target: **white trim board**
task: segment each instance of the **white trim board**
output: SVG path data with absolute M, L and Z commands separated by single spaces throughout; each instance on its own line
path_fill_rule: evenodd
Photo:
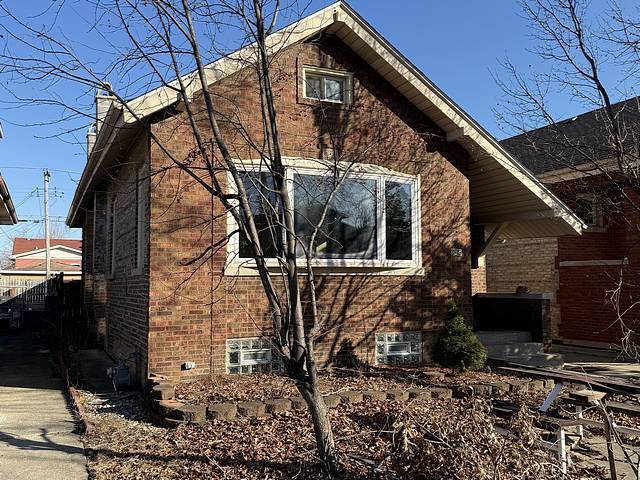
M 602 260 L 591 260 L 569 261 L 560 261 L 559 264 L 560 267 L 570 267 L 593 266 L 623 266 L 629 264 L 629 260 L 626 257 L 622 259 Z

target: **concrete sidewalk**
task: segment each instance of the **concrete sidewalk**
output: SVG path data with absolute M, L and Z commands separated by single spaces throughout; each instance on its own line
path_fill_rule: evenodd
M 75 480 L 87 478 L 86 461 L 84 449 L 79 436 L 74 431 L 76 426 L 72 415 L 68 409 L 63 391 L 63 381 L 53 375 L 53 364 L 50 352 L 35 344 L 33 337 L 28 335 L 15 336 L 0 336 L 0 480 Z

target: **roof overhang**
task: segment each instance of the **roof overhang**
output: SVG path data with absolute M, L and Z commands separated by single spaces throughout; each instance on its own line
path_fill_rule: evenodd
M 45 276 L 46 276 L 46 270 L 13 270 L 9 269 L 7 270 L 0 270 L 0 275 L 7 275 L 5 276 L 16 275 Z M 66 275 L 76 275 L 80 276 L 83 272 L 80 270 L 71 270 L 67 271 L 59 270 L 51 270 L 50 275 L 58 274 L 62 273 Z
M 506 225 L 500 233 L 505 238 L 555 236 L 580 233 L 585 226 L 575 214 L 506 151 L 497 141 L 458 106 L 348 5 L 341 0 L 271 35 L 267 40 L 269 50 L 275 52 L 323 32 L 334 34 L 340 39 L 445 132 L 449 141 L 457 142 L 470 153 L 472 160 L 468 173 L 470 184 L 471 222 L 484 225 Z M 161 87 L 130 101 L 124 108 L 120 107 L 122 126 L 133 125 L 152 114 L 170 106 L 180 100 L 172 87 Z M 116 131 L 115 124 L 99 131 L 97 143 L 103 142 L 99 149 L 94 148 L 77 190 L 67 221 L 70 226 L 77 226 L 78 211 L 91 180 L 114 141 L 104 138 Z M 255 47 L 250 45 L 208 65 L 206 69 L 207 83 L 211 84 L 246 67 L 247 61 L 255 55 Z M 195 72 L 183 77 L 190 96 L 201 89 Z
M 1 175 L 0 177 L 0 225 L 14 225 L 18 223 L 18 219 L 16 211 L 7 186 Z
M 53 250 L 61 250 L 66 251 L 72 253 L 77 256 L 81 256 L 83 251 L 70 247 L 63 245 L 55 245 L 50 247 L 50 251 Z M 41 249 L 36 249 L 24 252 L 18 254 L 14 254 L 9 257 L 10 259 L 14 259 L 31 256 L 32 254 L 44 252 L 46 251 L 46 248 L 39 248 Z

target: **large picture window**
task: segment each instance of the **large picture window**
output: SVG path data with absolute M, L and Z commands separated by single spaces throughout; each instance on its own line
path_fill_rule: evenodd
M 309 250 L 314 263 L 319 266 L 372 267 L 416 267 L 420 264 L 418 179 L 414 177 L 357 172 L 341 178 L 317 169 L 290 167 L 287 172 L 294 211 L 295 232 L 298 237 L 297 255 L 302 258 Z M 262 247 L 267 257 L 273 257 L 276 251 L 275 244 L 282 241 L 274 227 L 282 213 L 279 205 L 273 208 L 275 197 L 269 175 L 248 170 L 243 177 L 243 181 L 259 233 Z M 229 252 L 243 262 L 253 258 L 254 252 L 249 242 L 241 236 L 234 249 L 233 244 Z M 309 244 L 315 227 L 322 220 L 313 246 Z

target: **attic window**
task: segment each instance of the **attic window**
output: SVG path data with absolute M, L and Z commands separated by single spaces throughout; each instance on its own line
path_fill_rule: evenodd
M 602 227 L 604 223 L 603 220 L 602 207 L 601 198 L 595 195 L 585 194 L 577 196 L 576 200 L 575 213 L 590 227 Z
M 345 72 L 331 70 L 313 67 L 304 67 L 303 72 L 304 98 L 326 102 L 344 104 L 350 104 L 352 95 L 352 74 Z

